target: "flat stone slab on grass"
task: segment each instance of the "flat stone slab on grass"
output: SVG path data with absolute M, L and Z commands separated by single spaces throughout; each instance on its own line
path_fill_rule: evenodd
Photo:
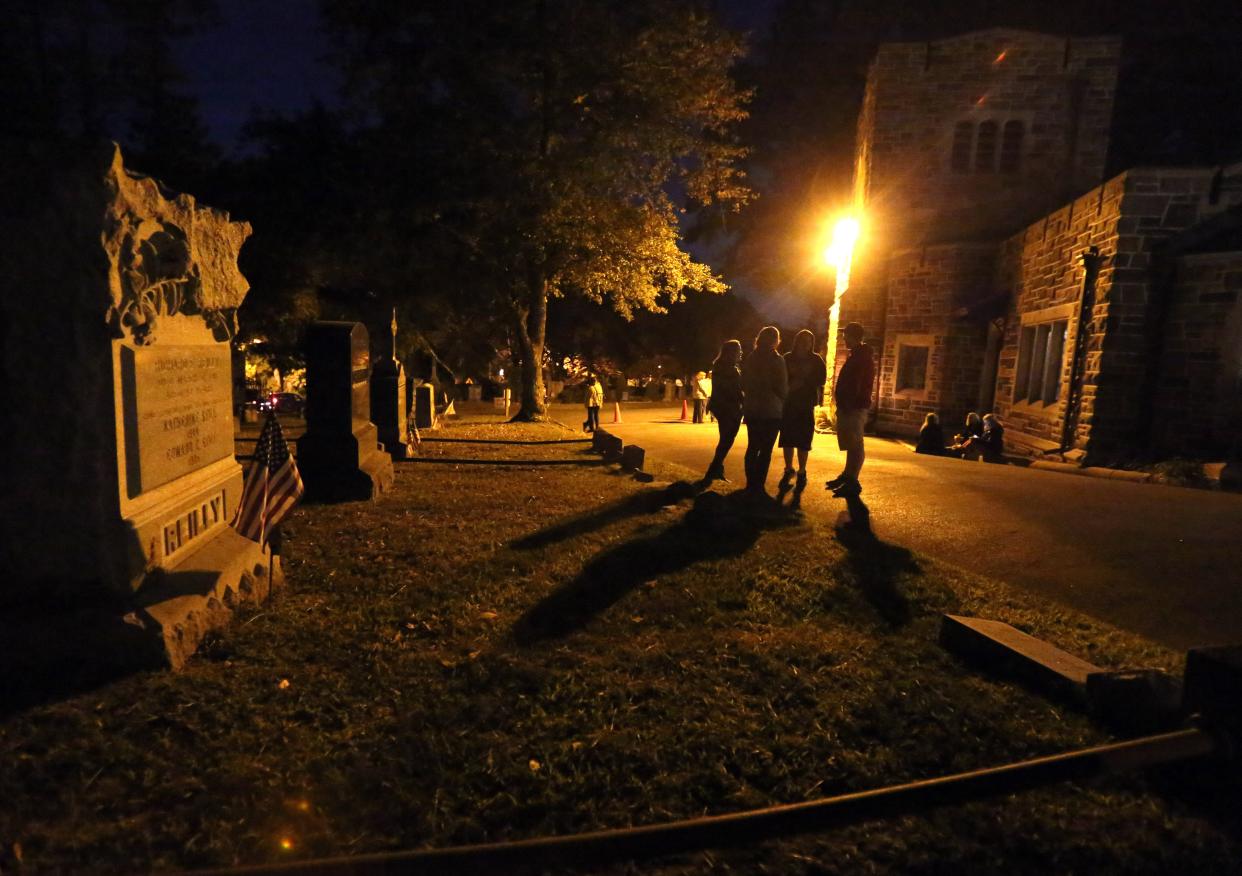
M 1067 697 L 1079 703 L 1085 703 L 1087 676 L 1105 671 L 1099 667 L 1019 630 L 1006 623 L 979 618 L 950 615 L 943 615 L 939 641 L 948 650 L 968 660 L 983 663 L 991 668 L 1000 667 L 1043 691 Z

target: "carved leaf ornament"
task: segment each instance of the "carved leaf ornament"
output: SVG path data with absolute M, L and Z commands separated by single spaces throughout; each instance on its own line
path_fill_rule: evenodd
M 201 314 L 218 341 L 229 340 L 235 331 L 234 311 L 203 311 L 199 268 L 194 262 L 186 232 L 175 224 L 144 219 L 124 238 L 118 265 L 122 297 L 113 312 L 113 324 L 119 335 L 128 338 L 136 345 L 151 345 L 156 339 L 159 322 L 162 317 L 178 314 Z

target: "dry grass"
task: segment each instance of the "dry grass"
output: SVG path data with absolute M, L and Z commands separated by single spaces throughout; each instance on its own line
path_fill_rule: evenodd
M 9 719 L 0 728 L 0 831 L 10 870 L 18 842 L 28 870 L 117 872 L 240 863 L 518 838 L 645 823 L 801 800 L 1039 755 L 1108 739 L 1088 721 L 1018 687 L 989 680 L 947 656 L 935 643 L 939 614 L 948 611 L 999 617 L 1103 665 L 1178 665 L 1177 654 L 888 545 L 847 549 L 825 524 L 761 518 L 723 529 L 654 500 L 655 489 L 600 468 L 522 467 L 520 458 L 581 458 L 585 445 L 427 444 L 423 453 L 515 459 L 511 466 L 403 465 L 394 491 L 376 502 L 300 508 L 287 526 L 286 567 L 291 587 L 270 606 L 245 614 L 180 674 L 147 674 Z M 961 872 L 1230 873 L 1240 846 L 1205 816 L 1129 777 L 1089 786 L 1062 786 L 1001 800 L 749 848 L 611 868 L 609 872 L 854 873 Z M 553 426 L 464 423 L 440 435 L 531 440 L 567 437 Z

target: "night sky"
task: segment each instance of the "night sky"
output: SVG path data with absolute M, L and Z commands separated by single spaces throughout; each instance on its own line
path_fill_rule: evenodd
M 216 141 L 228 151 L 237 147 L 240 132 L 254 108 L 289 114 L 307 108 L 316 99 L 331 107 L 336 105 L 340 79 L 326 58 L 332 47 L 328 38 L 319 31 L 318 0 L 216 0 L 221 23 L 175 42 L 177 56 L 189 78 L 191 90 L 199 100 L 202 116 Z M 730 27 L 753 32 L 766 26 L 780 0 L 720 0 L 717 10 Z
M 217 0 L 221 24 L 176 42 L 177 54 L 190 81 L 191 89 L 200 102 L 202 116 L 217 141 L 228 150 L 237 146 L 241 129 L 254 109 L 273 110 L 287 115 L 309 107 L 316 98 L 330 107 L 336 104 L 340 79 L 325 58 L 331 47 L 327 38 L 319 31 L 318 0 Z

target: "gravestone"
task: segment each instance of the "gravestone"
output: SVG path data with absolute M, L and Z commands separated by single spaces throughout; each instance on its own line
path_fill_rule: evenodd
M 319 321 L 308 327 L 304 349 L 306 356 L 306 431 L 297 443 L 297 460 L 309 501 L 341 501 L 370 499 L 391 487 L 394 478 L 391 458 L 379 442 L 377 426 L 371 421 L 370 355 L 369 338 L 365 325 L 353 322 Z
M 115 144 L 84 151 L 29 143 L 2 164 L 0 183 L 17 210 L 0 211 L 0 256 L 9 292 L 0 301 L 0 375 L 9 397 L 0 408 L 0 429 L 6 444 L 0 454 L 0 550 L 0 615 L 47 626 L 41 648 L 72 647 L 82 663 L 98 660 L 123 665 L 152 662 L 179 667 L 208 631 L 224 624 L 239 601 L 266 595 L 280 571 L 276 559 L 229 527 L 242 489 L 243 471 L 233 454 L 234 394 L 230 347 L 236 311 L 249 288 L 236 263 L 251 227 L 127 169 Z M 73 613 L 73 632 L 50 632 Z
M 427 430 L 435 428 L 435 387 L 429 383 L 424 383 L 414 387 L 414 399 L 413 412 L 416 427 L 421 430 Z
M 378 358 L 374 366 L 371 377 L 371 405 L 373 420 L 377 428 L 378 439 L 394 460 L 407 458 L 412 452 L 408 442 L 409 428 L 408 416 L 405 403 L 406 395 L 406 378 L 402 362 L 393 358 Z

